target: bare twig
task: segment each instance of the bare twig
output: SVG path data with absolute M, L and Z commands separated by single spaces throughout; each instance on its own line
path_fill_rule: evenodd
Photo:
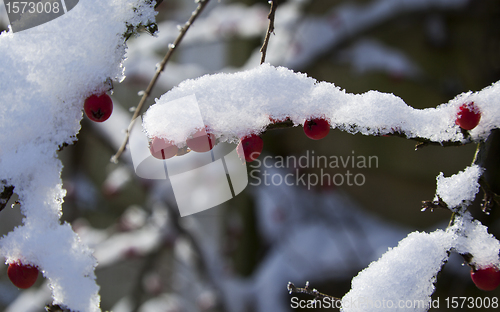
M 269 23 L 264 42 L 260 50 L 261 54 L 261 57 L 260 64 L 263 64 L 265 61 L 266 54 L 269 41 L 270 37 L 271 34 L 274 33 L 274 25 L 275 15 L 276 9 L 278 5 L 278 0 L 271 0 L 270 2 L 271 6 L 270 11 L 268 15 Z
M 484 193 L 484 197 L 481 204 L 481 207 L 484 213 L 489 214 L 493 207 L 500 207 L 500 190 L 498 177 L 498 173 L 500 170 L 500 165 L 498 164 L 498 160 L 500 153 L 500 129 L 493 129 L 486 141 L 479 143 L 474 157 L 473 164 L 477 165 L 485 169 L 479 180 L 479 183 Z
M 47 305 L 45 308 L 45 311 L 50 312 L 70 312 L 70 310 L 64 307 L 59 306 L 61 305 L 56 305 L 52 304 L 51 305 Z
M 169 48 L 165 56 L 162 61 L 158 64 L 155 75 L 150 82 L 141 99 L 136 109 L 129 125 L 126 131 L 126 136 L 122 144 L 115 155 L 111 159 L 112 162 L 118 162 L 118 159 L 126 149 L 126 146 L 129 140 L 130 134 L 136 119 L 141 112 L 143 106 L 146 101 L 150 95 L 152 90 L 161 74 L 176 48 L 179 45 L 187 31 L 206 6 L 210 0 L 200 0 L 196 9 L 191 15 L 189 19 L 180 30 L 178 37 L 175 40 L 173 44 L 169 44 Z
M 481 208 L 482 210 L 485 214 L 489 215 L 492 208 L 496 206 L 500 206 L 500 195 L 497 194 L 491 190 L 485 181 L 481 181 L 481 179 L 480 178 L 480 183 L 482 182 L 481 187 L 484 193 L 484 197 L 481 203 Z
M 3 190 L 0 194 L 0 211 L 2 211 L 5 207 L 12 196 L 14 192 L 14 186 L 9 185 L 5 185 L 6 183 L 6 181 L 2 181 L 2 184 L 4 184 Z
M 445 209 L 449 209 L 448 205 L 438 196 L 438 199 L 436 200 L 428 200 L 422 201 L 422 211 L 427 211 L 425 210 L 430 209 L 432 213 L 434 209 L 438 208 Z
M 296 293 L 305 294 L 309 295 L 314 296 L 314 300 L 318 300 L 320 299 L 327 298 L 333 301 L 341 301 L 341 299 L 336 297 L 335 297 L 322 293 L 315 289 L 310 287 L 308 282 L 307 280 L 305 287 L 303 288 L 296 287 L 292 282 L 289 282 L 287 286 L 287 290 L 289 291 L 289 294 Z

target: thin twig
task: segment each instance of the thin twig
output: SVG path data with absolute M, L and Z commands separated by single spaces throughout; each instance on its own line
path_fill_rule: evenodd
M 439 199 L 435 200 L 428 200 L 422 201 L 422 210 L 420 211 L 425 211 L 428 209 L 430 209 L 432 213 L 435 208 L 448 209 L 450 209 L 446 203 L 438 196 L 437 198 Z
M 164 1 L 162 0 L 156 0 L 156 3 L 154 7 L 155 9 Z
M 200 14 L 203 10 L 210 0 L 200 0 L 196 9 L 191 15 L 189 19 L 180 30 L 178 37 L 175 40 L 173 44 L 169 44 L 168 50 L 165 56 L 162 61 L 158 64 L 155 75 L 150 82 L 141 99 L 136 109 L 129 125 L 126 131 L 126 136 L 122 144 L 115 155 L 111 159 L 111 161 L 117 163 L 119 158 L 125 150 L 130 137 L 130 133 L 132 129 L 136 119 L 141 112 L 143 106 L 146 101 L 150 95 L 152 90 L 161 74 L 176 48 L 180 43 L 188 30 L 192 24 Z
M 59 305 L 50 304 L 50 305 L 45 306 L 45 311 L 50 312 L 70 312 L 70 310 L 64 307 L 62 307 Z
M 2 211 L 5 207 L 14 193 L 14 186 L 8 185 L 6 185 L 6 181 L 1 181 L 1 185 L 2 183 L 4 185 L 3 190 L 0 194 L 0 211 Z
M 289 294 L 296 293 L 305 294 L 309 295 L 314 296 L 314 300 L 317 300 L 325 298 L 331 299 L 333 301 L 341 301 L 341 299 L 336 297 L 335 297 L 322 293 L 315 289 L 309 286 L 309 282 L 307 280 L 305 287 L 303 288 L 296 287 L 292 282 L 289 282 L 287 286 L 287 290 L 289 291 Z
M 274 33 L 274 25 L 275 15 L 276 9 L 278 5 L 278 0 L 271 0 L 271 6 L 270 11 L 268 15 L 269 23 L 264 42 L 260 50 L 261 54 L 261 57 L 260 64 L 263 64 L 265 61 L 266 54 L 269 41 L 270 37 L 271 34 Z

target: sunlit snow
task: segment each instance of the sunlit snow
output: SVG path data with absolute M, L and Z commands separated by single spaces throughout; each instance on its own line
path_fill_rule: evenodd
M 67 223 L 61 224 L 61 205 L 65 194 L 60 176 L 62 165 L 55 154 L 61 144 L 73 142 L 79 130 L 84 99 L 91 94 L 109 90 L 109 79 L 119 80 L 123 78 L 123 61 L 125 50 L 123 34 L 127 31 L 127 23 L 131 25 L 148 24 L 155 20 L 152 5 L 138 0 L 80 0 L 78 5 L 66 14 L 42 25 L 16 33 L 4 32 L 0 35 L 0 84 L 3 90 L 0 94 L 0 132 L 0 176 L 7 184 L 15 186 L 15 193 L 19 195 L 21 210 L 25 217 L 22 224 L 0 240 L 0 250 L 7 262 L 19 259 L 24 263 L 37 265 L 49 282 L 54 302 L 76 311 L 99 311 L 99 288 L 95 282 L 94 268 L 97 263 L 90 250 L 79 238 Z

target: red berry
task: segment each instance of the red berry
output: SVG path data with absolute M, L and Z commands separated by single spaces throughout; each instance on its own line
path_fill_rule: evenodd
M 500 284 L 500 271 L 495 267 L 490 266 L 485 268 L 475 270 L 471 270 L 471 276 L 472 280 L 477 287 L 482 290 L 489 291 L 496 289 Z
M 30 288 L 36 282 L 39 272 L 37 268 L 30 265 L 25 265 L 18 261 L 19 262 L 10 263 L 7 272 L 9 278 L 14 285 L 19 288 L 24 289 Z
M 205 129 L 201 129 L 203 130 L 198 130 L 193 136 L 186 141 L 187 146 L 192 150 L 196 152 L 207 152 L 211 150 L 214 146 L 215 144 L 215 135 L 211 134 L 212 133 L 207 133 Z
M 150 151 L 152 155 L 153 156 L 158 159 L 168 159 L 176 155 L 178 151 L 178 147 L 176 145 L 172 144 L 172 142 L 162 138 L 154 137 L 152 141 L 150 143 Z
M 258 158 L 261 153 L 263 149 L 263 141 L 261 137 L 257 135 L 253 134 L 252 134 L 241 139 L 241 140 L 238 147 L 237 148 L 237 152 L 241 153 L 241 149 L 240 146 L 242 147 L 243 151 L 246 162 L 251 162 Z M 240 155 L 240 157 L 243 157 L 243 155 Z
M 457 115 L 456 124 L 465 130 L 471 130 L 476 127 L 479 123 L 481 117 L 481 113 L 477 106 L 473 102 L 469 102 L 471 103 L 462 104 L 459 108 Z
M 113 104 L 111 98 L 105 93 L 98 96 L 94 94 L 87 98 L 84 103 L 84 110 L 88 118 L 93 121 L 98 122 L 103 122 L 109 118 L 113 110 Z
M 323 138 L 328 134 L 330 130 L 330 126 L 327 120 L 320 118 L 314 118 L 316 119 L 307 120 L 304 124 L 304 131 L 307 136 L 308 137 L 314 140 L 318 140 Z

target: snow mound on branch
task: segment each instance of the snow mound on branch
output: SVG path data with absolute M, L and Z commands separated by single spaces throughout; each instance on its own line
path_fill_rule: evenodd
M 0 179 L 7 185 L 13 185 L 21 203 L 21 210 L 25 217 L 22 224 L 0 240 L 0 251 L 8 263 L 19 259 L 24 263 L 38 266 L 49 282 L 55 304 L 59 304 L 75 311 L 99 311 L 99 288 L 95 282 L 94 268 L 97 264 L 89 248 L 83 244 L 68 224 L 60 224 L 61 207 L 65 194 L 60 175 L 63 166 L 55 154 L 61 144 L 73 142 L 79 130 L 84 99 L 94 93 L 108 91 L 108 79 L 120 80 L 124 78 L 122 62 L 125 54 L 124 36 L 128 26 L 146 25 L 154 21 L 154 2 L 148 4 L 146 0 L 81 0 L 72 10 L 60 17 L 39 26 L 15 33 L 11 31 L 0 34 L 0 84 L 2 88 L 0 95 L 0 155 Z
M 271 122 L 270 118 L 281 120 L 289 117 L 295 125 L 302 124 L 308 118 L 321 117 L 326 118 L 333 127 L 352 133 L 359 132 L 366 135 L 376 135 L 400 132 L 409 137 L 419 137 L 433 141 L 462 141 L 464 138 L 459 128 L 455 123 L 458 107 L 466 101 L 474 101 L 485 116 L 477 128 L 471 131 L 471 135 L 474 139 L 485 138 L 491 129 L 499 127 L 500 113 L 500 84 L 498 83 L 480 92 L 463 94 L 448 103 L 440 105 L 436 108 L 416 109 L 409 106 L 400 98 L 392 94 L 370 91 L 363 94 L 350 94 L 331 83 L 318 81 L 301 73 L 296 73 L 286 68 L 264 64 L 251 70 L 230 74 L 206 75 L 197 79 L 187 80 L 163 95 L 148 109 L 143 119 L 143 128 L 149 137 L 159 137 L 171 140 L 180 147 L 185 145 L 186 139 L 195 132 L 192 120 L 201 114 L 204 124 L 222 141 L 236 142 L 239 138 L 252 133 L 262 133 Z M 187 111 L 182 99 L 195 95 L 200 113 Z
M 351 280 L 352 288 L 342 299 L 342 312 L 360 311 L 366 312 L 377 311 L 429 311 L 431 296 L 435 288 L 434 284 L 438 273 L 443 265 L 447 260 L 451 251 L 461 254 L 472 254 L 472 263 L 479 267 L 493 265 L 499 267 L 500 263 L 499 254 L 500 242 L 487 232 L 487 228 L 475 219 L 474 221 L 468 212 L 454 220 L 454 224 L 445 231 L 437 230 L 431 233 L 415 232 L 411 233 L 394 248 L 390 248 L 380 259 L 372 263 Z
M 430 233 L 412 232 L 404 239 L 400 241 L 397 247 L 390 249 L 377 261 L 372 263 L 352 279 L 352 288 L 342 299 L 342 312 L 359 311 L 369 312 L 374 311 L 427 311 L 429 307 L 429 302 L 434 289 L 434 283 L 437 274 L 448 257 L 448 251 L 451 247 L 453 234 L 440 230 Z
M 440 198 L 451 208 L 456 207 L 464 203 L 469 203 L 473 201 L 478 191 L 480 186 L 478 181 L 483 171 L 483 169 L 477 165 L 469 166 L 463 171 L 445 179 L 443 172 L 437 178 L 437 184 L 436 195 Z
M 490 266 L 491 264 L 496 265 L 500 270 L 500 261 L 499 257 L 500 247 L 500 243 L 492 234 L 488 233 L 488 228 L 480 223 L 478 220 L 472 220 L 471 214 L 467 213 L 463 217 L 455 219 L 453 226 L 448 230 L 455 231 L 458 235 L 454 244 L 454 251 L 460 254 L 469 254 L 473 256 L 472 263 L 479 268 Z

